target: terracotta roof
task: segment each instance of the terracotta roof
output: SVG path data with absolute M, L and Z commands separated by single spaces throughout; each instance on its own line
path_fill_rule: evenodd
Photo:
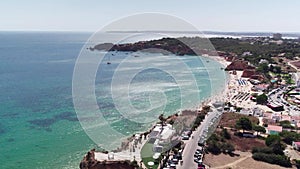
M 272 113 L 264 113 L 265 118 L 271 119 L 272 117 Z
M 300 146 L 300 142 L 293 142 L 295 145 Z
M 291 116 L 285 115 L 284 114 L 281 118 L 282 121 L 290 121 L 291 120 Z
M 300 121 L 300 116 L 291 116 L 291 119 L 295 121 Z
M 273 131 L 282 132 L 282 126 L 268 125 L 267 129 L 269 130 L 267 131 Z

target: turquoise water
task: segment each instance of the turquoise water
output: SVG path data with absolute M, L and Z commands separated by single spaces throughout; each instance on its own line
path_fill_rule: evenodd
M 89 33 L 59 33 L 17 32 L 0 32 L 0 39 L 0 142 L 0 160 L 1 168 L 78 168 L 79 163 L 86 151 L 102 143 L 94 143 L 85 132 L 77 119 L 72 100 L 72 78 L 75 61 L 79 53 L 85 42 L 90 35 Z M 108 90 L 114 68 L 119 65 L 116 58 L 110 68 L 106 68 L 105 71 L 100 71 L 96 79 L 96 94 L 99 107 L 106 114 L 103 114 L 106 121 L 110 123 L 110 127 L 125 136 L 128 136 L 137 131 L 140 131 L 150 126 L 150 123 L 144 123 L 140 124 L 135 121 L 131 121 L 125 118 L 115 110 Z M 201 63 L 202 62 L 196 62 L 197 58 L 193 58 L 185 55 L 183 59 L 194 71 L 200 89 L 199 98 L 203 99 L 220 90 L 224 87 L 224 80 L 219 63 L 212 61 Z M 148 69 L 135 77 L 132 81 L 133 86 L 143 82 L 147 82 L 151 81 L 154 84 L 167 83 L 176 84 L 173 78 L 164 72 L 157 70 Z M 170 89 L 167 85 L 164 89 L 168 98 L 168 105 L 162 110 L 167 114 L 171 114 L 179 110 L 181 100 L 178 100 L 179 88 L 175 86 Z M 137 109 L 142 109 L 149 106 L 147 101 L 142 96 L 132 94 L 133 104 Z M 212 79 L 208 79 L 208 74 L 197 69 L 201 64 L 211 68 Z M 188 98 L 189 106 L 194 107 L 197 103 L 194 102 L 194 98 Z M 117 53 L 119 59 L 127 56 L 129 54 L 121 53 Z M 110 136 L 105 139 L 110 141 Z

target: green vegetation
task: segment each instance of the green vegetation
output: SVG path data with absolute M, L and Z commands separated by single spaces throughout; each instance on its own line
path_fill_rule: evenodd
M 209 139 L 207 141 L 207 151 L 213 154 L 217 155 L 221 153 L 225 153 L 232 154 L 235 150 L 234 146 L 230 143 L 226 142 L 224 137 L 221 135 L 221 137 L 214 133 L 209 137 Z M 222 130 L 222 132 L 221 133 L 226 133 L 227 130 Z M 230 134 L 227 132 L 229 136 L 226 136 L 230 138 L 231 138 Z
M 257 68 L 257 71 L 262 73 L 265 74 L 269 72 L 269 69 L 268 64 L 264 63 L 260 64 L 259 64 Z
M 254 153 L 252 157 L 255 160 L 259 161 L 263 161 L 271 164 L 275 164 L 285 167 L 292 167 L 292 165 L 288 157 L 282 155 L 270 154 L 263 153 L 257 152 L 259 153 Z
M 281 67 L 279 66 L 275 66 L 271 65 L 269 69 L 271 72 L 280 74 L 281 72 Z
M 271 146 L 273 144 L 277 142 L 280 142 L 281 140 L 280 136 L 276 135 L 271 135 L 267 137 L 265 141 L 265 143 L 267 146 Z
M 257 125 L 253 125 L 252 129 L 257 132 L 257 136 L 258 134 L 259 133 L 266 133 L 266 129 L 264 127 Z
M 204 119 L 205 118 L 205 114 L 201 113 L 199 114 L 198 114 L 192 128 L 192 130 L 195 130 L 201 123 Z
M 227 130 L 228 129 L 222 129 L 221 136 L 225 138 L 226 139 L 231 139 L 231 135 L 230 134 Z
M 210 110 L 210 106 L 203 106 L 201 111 L 197 116 L 193 125 L 192 130 L 195 130 L 201 123 L 205 118 L 205 116 Z
M 144 164 L 148 169 L 151 166 L 148 166 L 148 162 L 152 161 L 153 162 L 155 163 L 154 166 L 151 167 L 156 168 L 158 167 L 158 163 L 153 159 L 153 156 L 154 154 L 152 150 L 153 144 L 147 143 L 142 147 L 141 153 L 141 157 Z
M 290 121 L 286 120 L 285 121 L 281 121 L 280 124 L 280 126 L 284 127 L 282 128 L 287 128 L 294 129 L 295 127 L 291 125 Z
M 257 96 L 256 98 L 256 102 L 259 104 L 266 104 L 268 99 L 268 98 L 264 93 L 262 94 Z
M 292 145 L 292 142 L 295 141 L 299 141 L 300 139 L 300 134 L 295 132 L 284 131 L 279 134 L 282 138 L 282 142 L 283 141 L 287 144 Z
M 266 138 L 265 143 L 268 146 L 266 147 L 254 147 L 252 150 L 253 155 L 252 158 L 259 161 L 263 161 L 268 163 L 275 164 L 286 167 L 291 167 L 292 165 L 289 158 L 285 156 L 283 151 L 285 148 L 285 147 L 281 142 L 281 137 L 277 135 L 271 135 Z
M 236 122 L 236 127 L 237 129 L 248 130 L 252 130 L 252 123 L 248 117 L 242 117 L 237 121 Z
M 244 41 L 239 39 L 227 38 L 210 38 L 210 39 L 216 50 L 236 53 L 238 55 L 242 55 L 244 51 L 248 51 L 252 53 L 252 55 L 250 56 L 244 56 L 244 60 L 245 59 L 255 65 L 258 65 L 260 59 L 264 59 L 272 63 L 274 62 L 272 58 L 273 57 L 277 56 L 281 53 L 285 53 L 285 57 L 289 59 L 293 59 L 296 56 L 300 56 L 300 45 L 292 42 L 297 40 L 283 40 L 282 44 L 278 45 L 274 43 L 270 43 L 266 45 L 261 41 L 251 42 L 251 40 L 246 40 Z

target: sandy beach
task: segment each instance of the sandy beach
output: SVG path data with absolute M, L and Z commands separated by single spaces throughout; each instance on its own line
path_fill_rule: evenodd
M 121 148 L 119 148 L 120 151 L 108 154 L 100 152 L 95 152 L 95 158 L 99 161 L 108 160 L 108 155 L 113 155 L 113 160 L 137 160 L 139 163 L 142 159 L 141 154 L 141 150 L 144 145 L 147 141 L 147 137 L 145 140 L 143 135 L 141 142 L 137 139 L 141 136 L 138 133 L 135 137 L 131 137 L 126 140 L 129 140 L 123 143 L 129 145 L 125 148 L 127 149 Z M 229 101 L 230 98 L 239 87 L 236 82 L 235 83 L 236 77 L 233 75 L 229 74 L 229 77 L 226 82 L 225 87 L 222 91 L 214 95 L 200 103 L 199 102 L 199 106 L 194 110 L 201 109 L 202 106 L 207 105 L 212 105 L 212 103 L 220 101 L 222 102 Z M 226 67 L 231 63 L 226 61 L 223 57 L 216 56 L 216 57 L 209 56 L 209 58 L 214 60 L 220 63 L 224 68 Z M 152 125 L 155 126 L 155 124 Z

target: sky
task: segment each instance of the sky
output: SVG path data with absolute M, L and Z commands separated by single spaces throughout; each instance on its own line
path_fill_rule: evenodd
M 45 0 L 10 0 L 4 1 L 0 1 L 0 31 L 89 31 L 93 32 L 98 30 L 110 23 L 123 17 L 145 12 L 152 12 L 168 14 L 178 17 L 192 24 L 201 31 L 220 31 L 231 32 L 235 31 L 242 32 L 300 32 L 300 24 L 299 20 L 300 14 L 300 0 L 217 0 L 138 0 Z

